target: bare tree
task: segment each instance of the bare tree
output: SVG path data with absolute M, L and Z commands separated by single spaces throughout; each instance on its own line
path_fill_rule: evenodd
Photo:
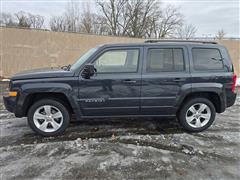
M 67 6 L 65 11 L 62 16 L 57 16 L 51 17 L 49 24 L 52 31 L 59 31 L 78 32 L 93 33 L 98 34 L 102 34 L 107 31 L 106 30 L 106 22 L 104 18 L 103 17 L 92 12 L 90 7 L 89 4 L 83 4 L 83 12 L 81 15 L 79 8 L 79 4 L 76 2 L 72 0 L 73 1 L 69 2 Z
M 71 0 L 68 4 L 66 10 L 65 14 L 64 14 L 66 26 L 67 29 L 65 30 L 72 32 L 78 32 L 80 31 L 79 26 L 80 28 L 80 14 L 79 3 L 73 0 Z
M 101 11 L 106 19 L 106 22 L 109 28 L 111 36 L 112 35 L 121 35 L 119 27 L 120 19 L 122 19 L 122 12 L 126 3 L 127 3 L 127 0 L 107 0 L 105 1 L 97 0 L 97 4 L 100 8 Z
M 180 28 L 183 24 L 183 16 L 175 6 L 169 5 L 163 9 L 159 0 L 96 0 L 96 3 L 99 8 L 100 12 L 99 14 L 93 13 L 88 3 L 84 7 L 81 15 L 79 11 L 79 4 L 72 0 L 68 5 L 65 12 L 62 16 L 58 17 L 51 17 L 50 24 L 51 30 L 56 31 L 65 31 L 80 32 L 100 34 L 108 35 L 138 37 L 159 38 L 163 38 L 173 36 L 174 33 L 176 33 L 176 29 Z M 189 36 L 194 32 L 190 32 Z
M 49 24 L 52 31 L 61 31 L 76 32 L 80 32 L 80 14 L 79 3 L 73 0 L 72 0 L 67 4 L 66 11 L 60 16 L 55 16 L 51 17 Z
M 50 25 L 50 29 L 53 31 L 58 31 L 63 32 L 61 31 L 66 31 L 66 25 L 65 20 L 63 16 L 54 16 L 52 17 L 51 18 L 49 24 Z
M 196 32 L 197 32 L 197 29 L 194 25 L 190 24 L 189 25 L 185 25 L 177 29 L 177 33 L 176 33 L 178 38 L 184 39 L 188 40 L 194 37 Z
M 100 35 L 109 35 L 110 33 L 108 25 L 107 27 L 107 22 L 106 18 L 100 15 L 95 15 L 94 30 L 93 34 L 94 33 Z
M 0 23 L 3 25 L 8 26 L 20 27 L 31 28 L 42 28 L 42 27 L 44 23 L 44 17 L 39 15 L 36 15 L 24 12 L 25 11 L 20 11 L 16 13 L 15 12 L 14 17 L 12 14 L 8 13 L 1 13 Z
M 23 11 L 19 11 L 18 13 L 15 13 L 15 16 L 17 20 L 18 27 L 30 28 L 32 24 L 32 23 L 27 13 Z
M 183 16 L 179 11 L 179 9 L 171 5 L 168 5 L 162 12 L 161 16 L 159 19 L 155 20 L 155 26 L 154 30 L 155 34 L 155 37 L 160 38 L 164 38 L 170 36 L 171 36 L 174 34 L 175 30 L 181 26 L 182 26 L 183 22 Z
M 134 37 L 143 37 L 145 34 L 147 30 L 150 25 L 151 21 L 150 21 L 152 16 L 157 16 L 160 14 L 159 7 L 159 2 L 156 0 L 144 0 L 146 1 L 138 0 L 114 0 L 100 1 L 98 0 L 97 3 L 103 15 L 106 19 L 107 24 L 110 30 L 110 34 L 115 35 L 121 35 L 125 36 L 126 35 Z
M 83 7 L 83 12 L 81 16 L 81 31 L 84 32 L 89 33 L 93 33 L 94 29 L 94 22 L 96 17 L 95 14 L 92 13 L 90 7 L 88 3 L 87 4 L 83 4 L 84 8 Z
M 38 29 L 42 28 L 42 27 L 44 23 L 44 17 L 39 15 L 34 15 L 29 13 L 28 15 L 31 23 L 31 27 L 33 28 L 37 28 Z
M 225 37 L 226 33 L 223 29 L 222 29 L 218 31 L 216 35 L 216 39 L 221 40 Z
M 100 1 L 98 0 L 97 3 L 104 17 L 106 18 L 107 24 L 110 30 L 110 34 L 115 35 L 119 35 L 126 36 L 124 35 L 135 37 L 146 37 L 163 38 L 171 35 L 175 32 L 176 28 L 180 27 L 183 23 L 183 16 L 176 7 L 170 5 L 163 9 L 161 7 L 161 2 L 158 0 L 110 0 Z
M 0 24 L 4 26 L 17 26 L 17 25 L 16 21 L 12 15 L 13 14 L 7 13 L 1 13 L 0 16 Z
M 128 25 L 126 27 L 127 33 L 129 36 L 138 37 L 145 37 L 148 30 L 152 23 L 152 17 L 156 17 L 154 18 L 160 17 L 161 13 L 160 9 L 160 5 L 159 1 L 155 0 L 144 0 L 146 1 L 138 0 L 127 1 L 127 8 L 125 16 L 129 17 L 127 23 L 124 24 Z
M 83 5 L 83 12 L 81 15 L 81 28 L 80 26 L 81 32 L 87 33 L 91 33 L 101 35 L 107 35 L 109 31 L 109 30 L 107 26 L 107 22 L 105 17 L 92 12 L 92 10 L 88 3 L 84 4 Z

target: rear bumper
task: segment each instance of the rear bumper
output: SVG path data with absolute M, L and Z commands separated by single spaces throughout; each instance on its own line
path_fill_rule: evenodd
M 237 95 L 238 94 L 234 93 L 230 96 L 227 96 L 227 107 L 229 107 L 233 105 L 234 105 Z
M 10 112 L 15 113 L 16 109 L 16 97 L 3 97 L 4 104 L 6 109 Z

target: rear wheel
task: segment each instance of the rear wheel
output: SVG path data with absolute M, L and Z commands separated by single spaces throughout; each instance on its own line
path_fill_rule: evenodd
M 28 112 L 28 122 L 30 127 L 37 133 L 43 136 L 53 136 L 62 134 L 66 129 L 67 128 L 69 123 L 70 117 L 69 113 L 67 109 L 63 104 L 56 100 L 47 99 L 43 99 L 38 101 L 30 107 L 29 111 Z
M 204 130 L 208 128 L 213 122 L 215 118 L 215 114 L 216 114 L 215 108 L 211 101 L 205 98 L 195 98 L 190 100 L 185 104 L 184 104 L 179 114 L 179 119 L 180 123 L 184 129 L 193 132 L 199 132 Z

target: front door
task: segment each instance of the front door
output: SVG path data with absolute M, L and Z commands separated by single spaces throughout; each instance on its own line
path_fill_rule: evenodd
M 160 46 L 156 46 L 146 47 L 144 52 L 145 56 L 144 66 L 143 66 L 141 100 L 141 115 L 173 115 L 176 111 L 176 104 L 185 89 L 191 89 L 191 79 L 189 71 L 189 65 L 187 55 L 187 49 L 183 46 Z
M 137 47 L 125 48 L 116 48 L 108 48 L 104 50 L 95 58 L 91 62 L 95 66 L 96 72 L 94 76 L 90 77 L 90 79 L 85 79 L 80 76 L 79 89 L 79 104 L 84 116 L 110 116 L 133 115 L 139 115 L 140 103 L 141 74 L 141 58 L 142 48 Z

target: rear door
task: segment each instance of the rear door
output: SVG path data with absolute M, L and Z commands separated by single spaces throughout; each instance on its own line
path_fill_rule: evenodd
M 176 111 L 176 105 L 181 96 L 185 90 L 191 90 L 191 78 L 189 72 L 189 63 L 187 53 L 187 48 L 184 46 L 163 46 L 159 45 L 157 46 L 148 46 L 144 48 L 144 61 L 142 79 L 141 102 L 141 114 L 146 115 L 173 115 Z

